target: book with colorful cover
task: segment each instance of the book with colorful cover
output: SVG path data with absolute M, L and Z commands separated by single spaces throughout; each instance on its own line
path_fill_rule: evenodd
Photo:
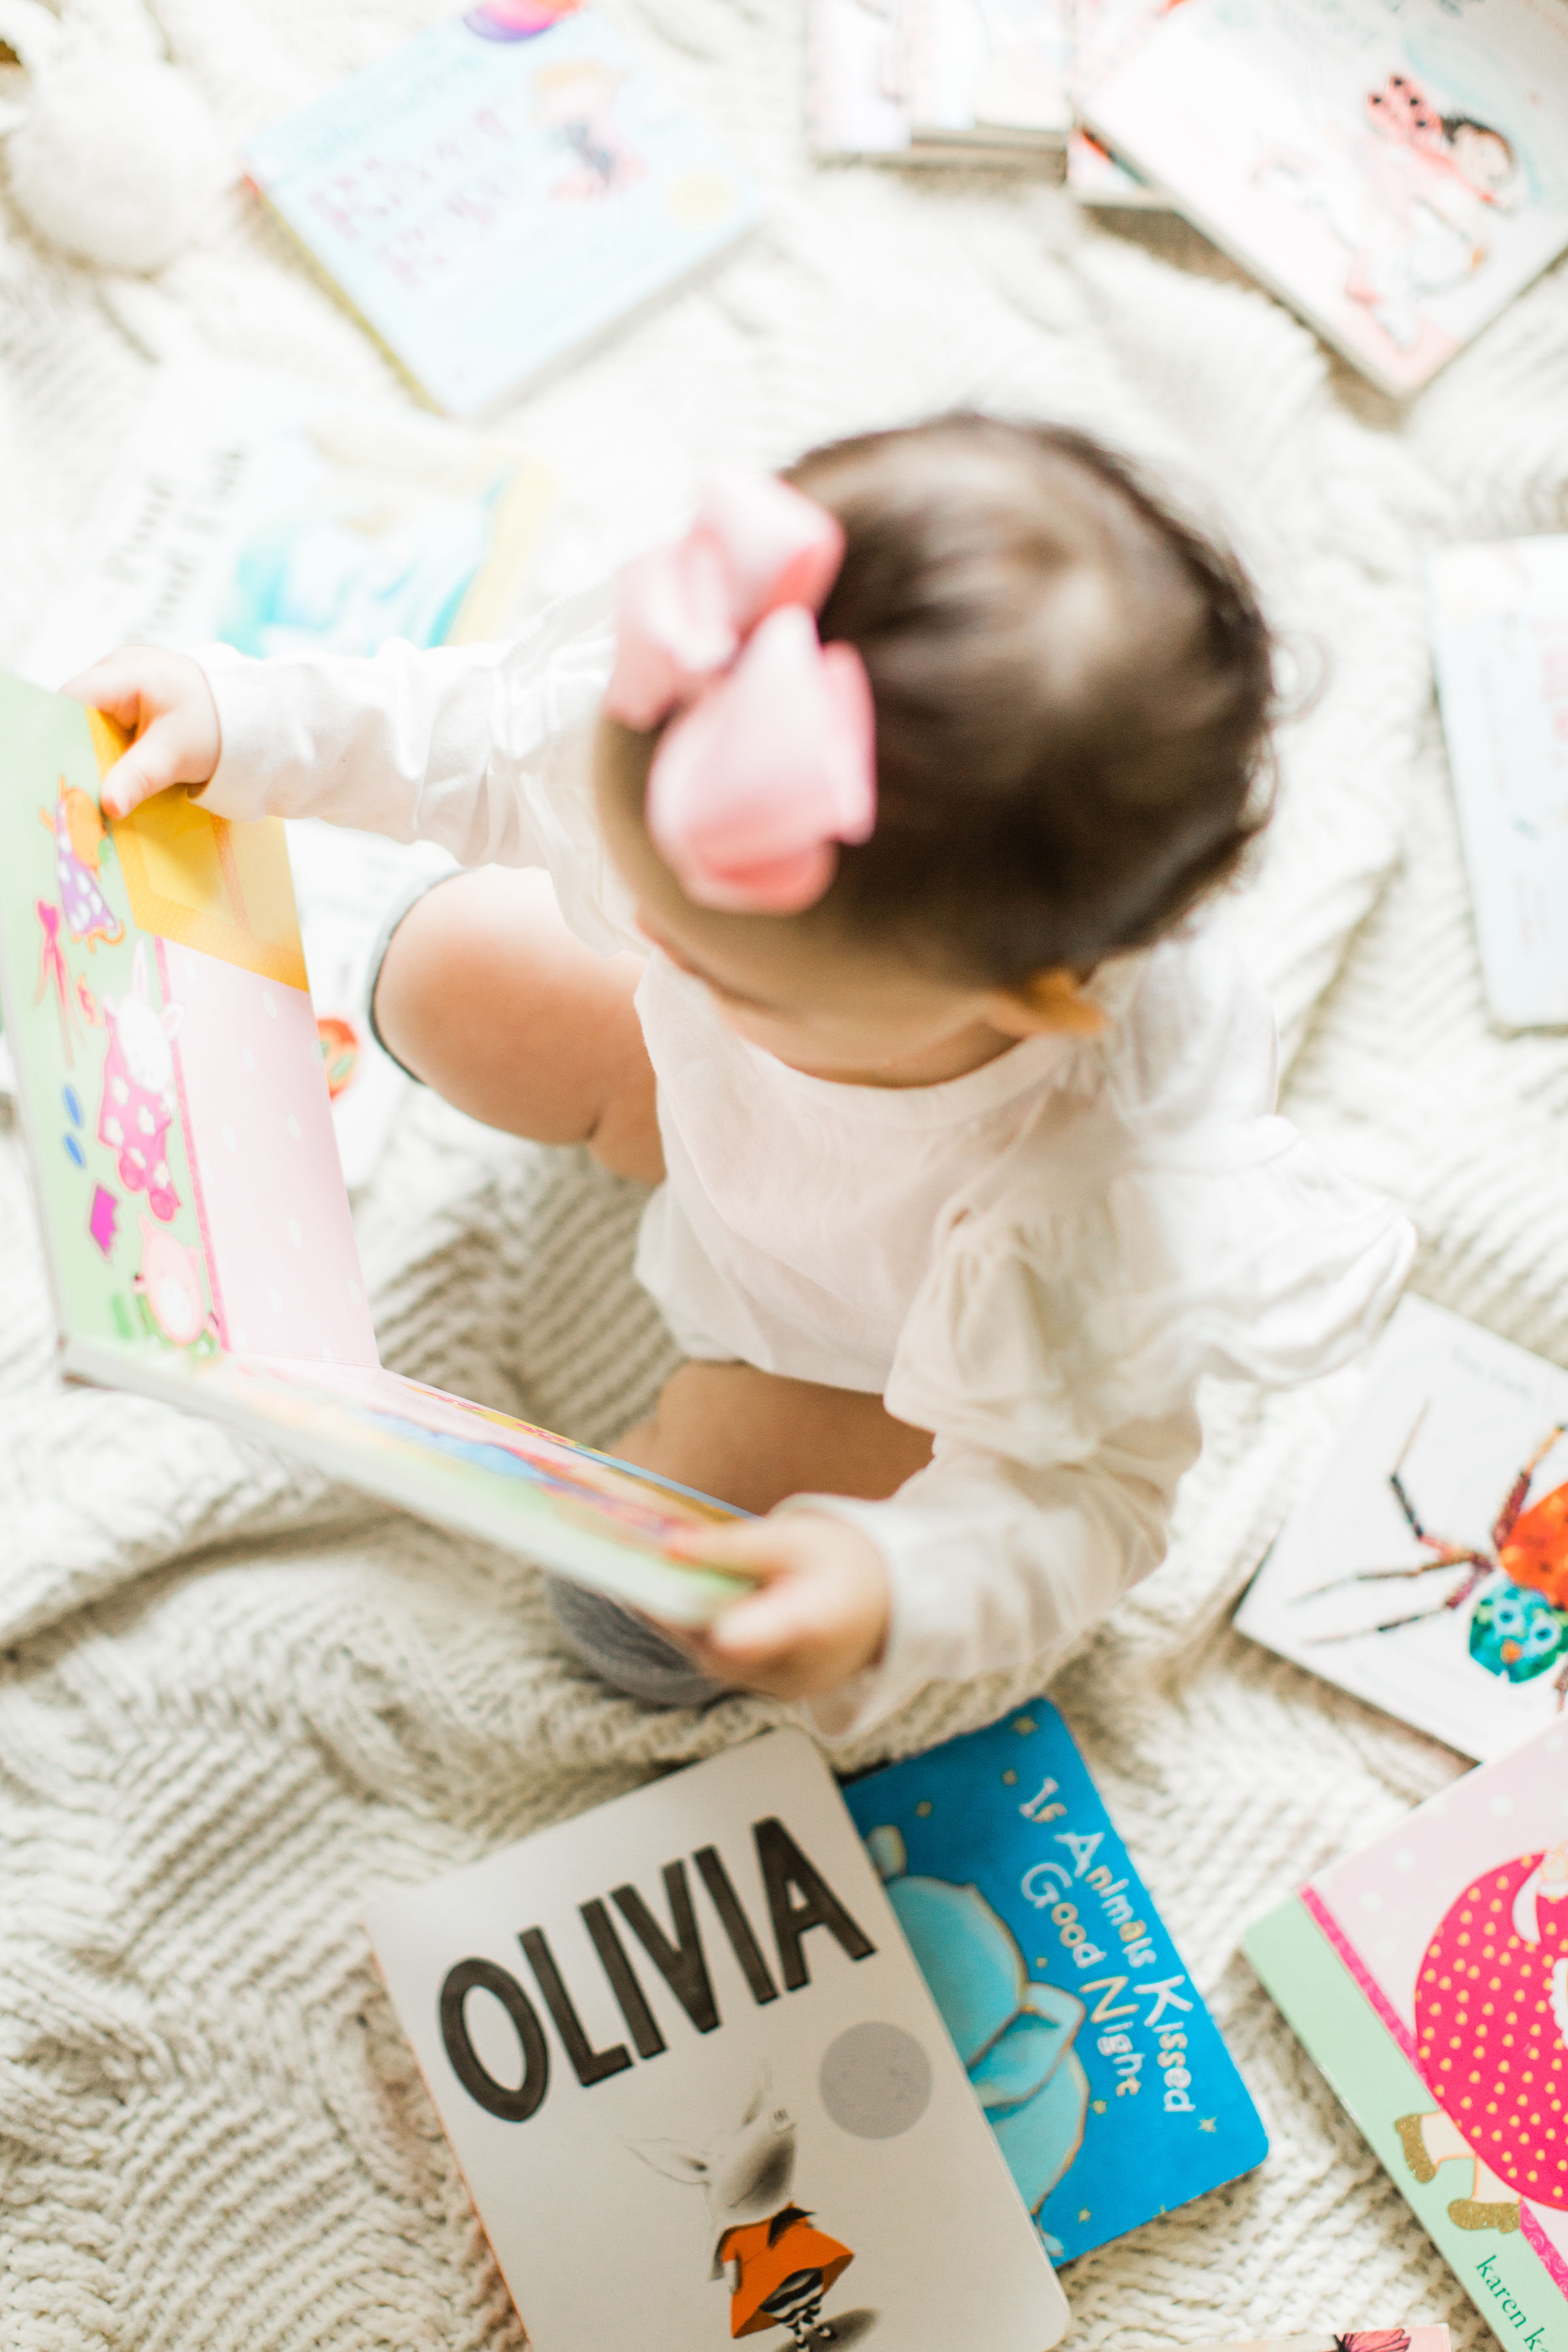
M 1437 685 L 1467 861 L 1488 1000 L 1500 1024 L 1512 1028 L 1568 1024 L 1568 534 L 1447 548 L 1429 559 L 1427 581 Z
M 1364 1393 L 1314 1489 L 1291 1516 L 1257 1575 L 1235 1621 L 1241 1633 L 1473 1758 L 1494 1758 L 1561 1715 L 1568 1683 L 1568 1371 L 1431 1303 L 1413 1296 L 1401 1302 L 1373 1355 Z
M 1552 1725 L 1505 1757 L 1467 1773 L 1361 1853 L 1330 1866 L 1246 1936 L 1252 1966 L 1487 2323 L 1504 2345 L 1531 2352 L 1565 2352 L 1568 2322 L 1568 1725 Z
M 185 647 L 220 639 L 258 656 L 305 649 L 367 656 L 395 635 L 422 646 L 499 637 L 518 624 L 554 489 L 550 471 L 514 443 L 391 404 L 351 398 L 280 372 L 194 357 L 163 370 L 64 572 L 65 586 L 39 620 L 19 666 L 24 675 L 52 688 L 115 646 L 135 642 Z M 351 1191 L 369 1181 L 407 1083 L 371 1034 L 365 1009 L 371 956 L 387 907 L 448 863 L 429 848 L 309 822 L 289 826 L 289 846 L 308 971 L 324 1048 L 341 1157 Z
M 1047 2352 L 1068 2327 L 1068 2308 L 887 1898 L 825 1764 L 804 1733 L 779 1729 L 508 1847 L 432 1885 L 383 1895 L 368 1914 L 374 1956 L 535 2352 L 637 2345 L 644 2352 L 716 2352 L 741 2336 L 795 2351 L 874 2343 L 879 2352 L 984 2346 L 986 2352 Z
M 706 128 L 670 106 L 626 43 L 604 17 L 568 0 L 494 0 L 432 27 L 251 141 L 244 157 L 248 181 L 315 257 L 411 380 L 441 410 L 466 416 L 495 404 L 548 366 L 714 258 L 756 219 L 752 186 Z
M 106 824 L 99 782 L 125 740 L 100 715 L 15 678 L 0 677 L 0 993 L 67 1375 L 137 1391 L 210 1416 L 438 1524 L 465 1530 L 674 1622 L 702 1623 L 751 1587 L 742 1575 L 683 1564 L 668 1549 L 681 1529 L 737 1516 L 724 1506 L 486 1407 L 395 1375 L 380 1366 L 342 1171 L 279 821 L 229 824 L 178 788 Z
M 1390 396 L 1412 394 L 1568 246 L 1568 12 L 1559 0 L 1470 0 L 1460 14 L 1448 0 L 1272 0 L 1264 7 L 1225 0 L 1182 0 L 1081 102 L 1088 129 L 1158 187 L 1197 226 L 1288 303 Z
M 903 37 L 908 47 L 908 98 L 913 140 L 968 148 L 994 146 L 1018 149 L 1063 147 L 1072 119 L 1068 91 L 1074 48 L 1070 0 L 902 0 Z
M 1048 2253 L 1062 2263 L 1253 2169 L 1268 2152 L 1264 2126 L 1221 2036 L 1119 1837 L 1061 1717 L 1043 1699 L 991 1727 L 851 1782 L 843 1792 Z

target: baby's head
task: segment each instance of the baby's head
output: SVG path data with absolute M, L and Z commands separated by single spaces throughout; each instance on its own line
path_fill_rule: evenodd
M 598 803 L 611 853 L 636 894 L 647 934 L 711 986 L 731 1024 L 784 1060 L 826 1072 L 877 1069 L 980 1023 L 1009 1035 L 1098 1024 L 1080 984 L 1106 959 L 1156 940 L 1232 873 L 1258 826 L 1257 782 L 1267 755 L 1271 688 L 1269 635 L 1235 560 L 1165 509 L 1123 464 L 1080 434 L 963 415 L 835 444 L 809 454 L 785 478 L 843 526 L 843 558 L 818 614 L 822 644 L 852 646 L 868 680 L 875 721 L 875 823 L 866 839 L 844 839 L 816 901 L 790 913 L 729 911 L 682 887 L 644 822 L 648 770 L 659 739 L 604 721 L 597 766 Z

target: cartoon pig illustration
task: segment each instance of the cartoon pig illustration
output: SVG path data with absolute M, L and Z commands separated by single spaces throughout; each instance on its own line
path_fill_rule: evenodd
M 795 2352 L 835 2342 L 834 2328 L 820 2318 L 824 2296 L 854 2258 L 850 2250 L 815 2228 L 811 2215 L 790 2200 L 796 2159 L 796 2123 L 774 2095 L 770 2071 L 765 2067 L 737 2126 L 720 2132 L 704 2149 L 668 2141 L 631 2143 L 634 2152 L 657 2170 L 678 2181 L 703 2189 L 716 2238 L 710 2278 L 730 2274 L 731 2338 L 788 2327 Z
M 179 1346 L 191 1346 L 214 1327 L 205 1302 L 201 1265 L 197 1253 L 178 1242 L 174 1235 L 144 1217 L 140 1221 L 142 1238 L 142 1262 L 132 1284 L 162 1337 Z
M 118 1153 L 119 1176 L 127 1192 L 145 1192 L 153 1215 L 166 1224 L 180 1206 L 166 1158 L 165 1138 L 174 1112 L 174 1069 L 172 1042 L 183 1021 L 184 1007 L 173 1003 L 157 1010 L 151 1003 L 144 943 L 138 940 L 133 958 L 132 992 L 119 999 L 104 998 L 101 1011 L 109 1033 L 98 1133 L 99 1139 Z

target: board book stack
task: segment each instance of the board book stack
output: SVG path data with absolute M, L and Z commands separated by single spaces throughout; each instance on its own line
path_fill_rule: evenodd
M 195 1410 L 433 1521 L 473 1534 L 678 1623 L 705 1622 L 747 1587 L 741 1578 L 672 1559 L 668 1541 L 684 1527 L 733 1517 L 727 1508 L 487 1408 L 392 1374 L 381 1367 L 354 1240 L 294 907 L 281 823 L 227 824 L 177 789 L 105 826 L 99 782 L 124 740 L 95 713 L 14 678 L 0 677 L 0 992 L 67 1373 Z
M 1568 1372 L 1424 1299 L 1403 1300 L 1373 1352 L 1363 1397 L 1312 1492 L 1289 1518 L 1237 1613 L 1237 1628 L 1256 1641 L 1472 1757 L 1492 1759 L 1560 1717 L 1568 1680 Z
M 1437 682 L 1489 1002 L 1498 1022 L 1509 1029 L 1568 1024 L 1568 535 L 1449 548 L 1429 559 L 1427 583 Z
M 1485 2320 L 1504 2344 L 1537 2352 L 1566 2352 L 1568 2328 L 1568 1725 L 1553 1724 L 1507 1756 L 1467 1774 L 1359 1854 L 1332 1865 L 1248 1933 L 1245 1948 L 1258 1973 Z
M 951 164 L 1018 162 L 1061 152 L 1071 124 L 1072 0 L 811 0 L 807 19 L 807 131 L 812 150 L 820 156 Z
M 571 0 L 493 0 L 432 27 L 253 140 L 244 156 L 249 183 L 320 264 L 416 385 L 437 407 L 465 417 L 499 403 L 548 366 L 714 258 L 754 221 L 757 206 L 751 186 L 704 127 L 672 109 L 626 44 L 603 17 Z
M 114 468 L 113 482 L 64 568 L 67 586 L 41 617 L 20 664 L 24 675 L 52 688 L 116 646 L 135 642 L 186 647 L 221 639 L 253 656 L 306 649 L 360 656 L 397 635 L 422 646 L 500 636 L 519 622 L 554 493 L 551 472 L 513 442 L 391 405 L 346 397 L 280 373 L 194 357 L 163 372 Z M 372 956 L 384 911 L 419 877 L 433 876 L 448 863 L 433 850 L 305 821 L 289 828 L 290 862 L 344 1176 L 353 1191 L 371 1176 L 407 1083 L 371 1034 L 365 1013 Z
M 984 2346 L 987 2352 L 1047 2352 L 1068 2325 L 1067 2304 L 876 1873 L 823 1761 L 802 1732 L 782 1729 L 523 1841 L 429 1886 L 384 1895 L 368 1917 L 375 1956 L 501 2269 L 537 2352 L 635 2344 L 648 2352 L 715 2352 L 742 2336 L 801 2348 L 874 2342 L 879 2352 L 931 2352 L 933 2346 Z
M 1391 396 L 1414 394 L 1568 246 L 1568 12 L 1558 0 L 1405 0 L 1396 10 L 1377 0 L 1269 0 L 1268 6 L 1236 6 L 1233 0 L 1176 0 L 1079 99 L 1088 128 Z
M 1257 2111 L 1176 1947 L 1134 1868 L 1060 1715 L 1043 1700 L 994 1726 L 849 1783 L 844 1796 L 1051 2259 L 1062 2263 L 1234 2179 L 1264 2161 L 1268 2143 Z

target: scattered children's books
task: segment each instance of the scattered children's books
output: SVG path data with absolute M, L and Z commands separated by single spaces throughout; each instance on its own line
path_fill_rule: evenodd
M 68 1373 L 199 1411 L 441 1525 L 461 1528 L 676 1622 L 705 1622 L 748 1586 L 739 1576 L 680 1564 L 667 1544 L 683 1528 L 733 1517 L 727 1507 L 488 1409 L 382 1369 L 355 1245 L 279 821 L 231 825 L 176 789 L 106 826 L 99 803 L 100 778 L 124 740 L 98 715 L 16 679 L 0 677 L 0 994 Z
M 189 360 L 164 371 L 67 569 L 68 586 L 43 616 L 23 661 L 25 674 L 51 688 L 122 643 L 194 645 L 217 638 L 260 656 L 310 649 L 365 656 L 395 635 L 422 646 L 503 635 L 517 620 L 554 486 L 549 471 L 513 444 L 392 406 L 348 399 L 288 375 L 218 361 Z M 437 870 L 432 853 L 342 829 L 306 824 L 290 830 L 305 954 L 324 1046 L 344 1174 L 352 1191 L 369 1180 L 405 1083 L 368 1032 L 363 993 L 381 913 L 416 877 Z
M 634 2345 L 651 2352 L 700 2352 L 752 2335 L 800 2348 L 873 2343 L 882 2352 L 984 2345 L 986 2352 L 1046 2352 L 1066 2330 L 1068 2308 L 893 1913 L 823 1762 L 804 1734 L 779 1730 L 495 1853 L 432 1886 L 384 1896 L 368 1919 L 376 1957 L 509 2287 L 538 2352 Z
M 965 148 L 1062 148 L 1071 122 L 1068 86 L 1072 63 L 1071 0 L 901 0 L 908 63 L 909 108 L 913 141 Z
M 906 86 L 898 0 L 809 0 L 806 26 L 807 137 L 814 153 L 826 158 L 860 158 L 907 162 L 923 160 L 914 148 Z M 933 160 L 953 160 L 938 149 Z
M 1188 2346 L 1184 2352 L 1450 2352 L 1450 2331 L 1445 2325 L 1417 2325 L 1410 2326 L 1363 2328 L 1269 2339 L 1250 2339 L 1229 2343 L 1218 2341 Z
M 1405 1299 L 1374 1351 L 1364 1397 L 1314 1491 L 1292 1516 L 1263 1564 L 1235 1621 L 1247 1636 L 1472 1757 L 1494 1758 L 1560 1715 L 1568 1679 L 1568 1372 L 1423 1299 Z
M 1308 0 L 1270 0 L 1267 7 L 1238 7 L 1230 0 L 1182 0 L 1082 101 L 1086 124 L 1392 396 L 1415 392 L 1568 245 L 1568 11 L 1554 0 L 1478 0 L 1457 14 L 1449 0 L 1407 0 L 1395 11 L 1374 0 L 1346 0 L 1330 11 Z
M 1089 96 L 1135 47 L 1150 28 L 1182 0 L 1074 0 L 1074 40 L 1070 88 L 1075 115 L 1081 115 Z M 1067 144 L 1067 184 L 1077 201 L 1089 206 L 1164 210 L 1167 199 L 1076 121 Z
M 1506 1758 L 1467 1774 L 1360 1854 L 1332 1865 L 1247 1936 L 1247 1951 L 1258 1973 L 1489 2325 L 1507 2346 L 1557 2352 L 1568 2346 L 1568 1726 L 1552 1726 Z
M 365 322 L 437 407 L 465 416 L 498 402 L 547 366 L 712 258 L 753 222 L 757 205 L 748 184 L 706 129 L 670 108 L 618 34 L 595 12 L 559 0 L 525 7 L 497 0 L 434 26 L 251 142 L 245 159 L 249 181 L 332 278 Z
M 1061 1717 L 1044 1700 L 994 1727 L 852 1782 L 844 1792 L 1026 2203 L 1054 2261 L 1066 2262 L 1253 2168 L 1268 2152 L 1264 2128 L 1228 2053 L 1110 1820 Z
M 1428 583 L 1437 680 L 1489 1000 L 1499 1023 L 1512 1028 L 1568 1023 L 1568 535 L 1450 548 L 1430 559 Z

